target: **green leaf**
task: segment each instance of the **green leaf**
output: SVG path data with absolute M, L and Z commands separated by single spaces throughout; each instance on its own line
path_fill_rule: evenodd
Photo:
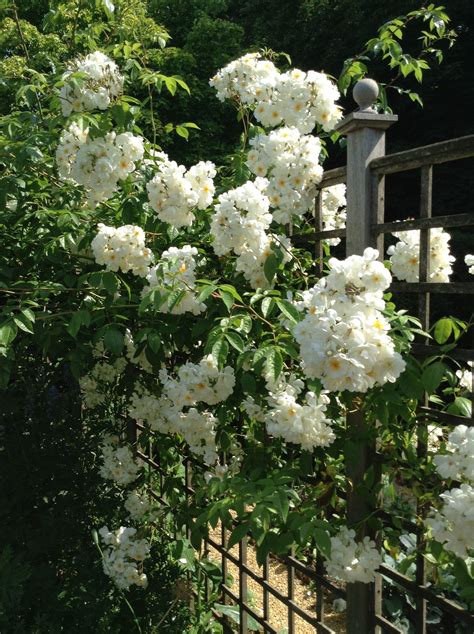
M 174 78 L 161 75 L 161 79 L 163 79 L 168 90 L 172 96 L 174 96 L 176 92 L 177 88 L 177 82 Z
M 198 526 L 193 526 L 192 531 L 191 529 L 190 541 L 195 550 L 200 550 L 202 539 L 202 535 L 200 530 Z
M 123 349 L 124 345 L 124 339 L 123 335 L 121 331 L 114 327 L 110 327 L 105 331 L 104 338 L 104 344 L 106 348 L 114 354 L 120 355 Z
M 102 273 L 101 281 L 101 285 L 107 290 L 109 294 L 113 295 L 117 292 L 119 283 L 116 276 L 113 272 L 110 271 Z
M 474 579 L 472 575 L 472 568 L 470 571 L 466 562 L 460 558 L 456 558 L 453 568 L 454 575 L 460 587 L 460 596 L 467 601 L 471 603 L 474 603 Z
M 301 314 L 292 303 L 287 300 L 278 298 L 274 301 L 276 301 L 278 307 L 283 314 L 289 319 L 296 324 L 301 318 Z
M 286 522 L 288 516 L 289 508 L 289 504 L 287 495 L 284 490 L 279 490 L 272 496 L 271 500 L 275 506 L 283 522 Z
M 238 625 L 240 624 L 240 611 L 239 607 L 234 605 L 229 605 L 219 604 L 215 603 L 213 607 L 225 616 L 229 617 L 232 621 Z M 247 614 L 247 629 L 250 631 L 260 631 L 260 626 L 258 622 L 249 614 Z
M 434 337 L 436 342 L 440 345 L 446 343 L 451 335 L 453 328 L 453 324 L 450 318 L 443 318 L 436 322 L 434 329 Z
M 234 299 L 233 295 L 229 292 L 224 290 L 219 289 L 219 295 L 226 306 L 229 312 L 229 314 L 231 310 L 234 303 Z
M 470 400 L 464 397 L 459 397 L 459 396 L 454 399 L 456 400 L 448 406 L 446 411 L 449 413 L 461 416 L 470 417 L 471 415 L 471 404 Z
M 270 375 L 275 382 L 278 379 L 282 371 L 283 367 L 283 359 L 279 349 L 275 348 L 268 348 L 268 355 L 265 362 L 265 373 Z
M 154 354 L 158 353 L 161 347 L 161 339 L 160 335 L 156 332 L 152 332 L 147 335 L 147 345 L 148 345 Z
M 27 320 L 33 323 L 35 322 L 35 315 L 33 311 L 29 308 L 23 308 L 22 310 L 21 308 L 21 313 L 24 315 Z
M 227 548 L 229 549 L 231 548 L 247 535 L 249 529 L 249 525 L 248 521 L 243 523 L 239 524 L 235 527 L 230 536 L 228 541 Z
M 265 261 L 264 266 L 264 273 L 266 278 L 271 285 L 276 274 L 278 267 L 278 260 L 274 253 L 271 253 Z
M 327 558 L 329 558 L 331 554 L 331 543 L 330 538 L 327 532 L 320 528 L 315 528 L 314 533 L 314 537 L 317 549 Z
M 71 319 L 66 329 L 71 336 L 75 338 L 82 325 L 89 326 L 90 324 L 90 314 L 86 309 L 81 309 L 72 315 Z
M 178 125 L 175 129 L 177 134 L 183 138 L 187 140 L 188 140 L 189 136 L 189 132 L 187 128 Z
M 34 332 L 31 325 L 31 322 L 24 317 L 24 315 L 20 314 L 13 317 L 13 319 L 14 323 L 22 330 L 30 334 L 34 334 Z
M 448 368 L 441 362 L 438 361 L 431 364 L 424 369 L 421 377 L 421 381 L 425 389 L 428 394 L 432 394 L 438 387 L 443 379 L 445 373 Z
M 219 286 L 219 289 L 225 292 L 230 294 L 233 298 L 242 303 L 243 303 L 243 299 L 242 298 L 235 288 L 235 287 L 229 284 L 223 284 Z
M 189 87 L 185 81 L 179 77 L 177 76 L 173 76 L 173 78 L 179 86 L 189 94 L 191 94 Z M 188 127 L 193 127 L 196 125 L 191 123 L 185 123 L 187 124 L 182 124 Z
M 234 348 L 240 352 L 244 352 L 245 346 L 243 339 L 235 332 L 230 331 L 225 334 L 225 336 L 228 341 Z
M 17 334 L 17 327 L 12 321 L 8 321 L 0 326 L 0 345 L 5 346 L 9 346 L 14 340 Z
M 216 289 L 217 288 L 215 285 L 209 284 L 211 285 L 204 286 L 200 292 L 196 300 L 200 303 L 204 302 Z
M 236 314 L 238 315 L 233 315 L 229 323 L 230 326 L 235 330 L 242 333 L 249 334 L 252 329 L 252 320 L 250 316 L 246 314 Z
M 211 354 L 220 368 L 224 365 L 228 355 L 229 349 L 229 345 L 224 337 L 221 337 L 213 344 Z
M 275 299 L 272 297 L 266 297 L 262 300 L 261 307 L 262 313 L 265 318 L 267 318 L 270 313 L 275 305 Z
M 421 382 L 419 375 L 409 370 L 405 370 L 399 378 L 398 383 L 403 393 L 411 399 L 422 400 L 424 393 L 424 388 Z

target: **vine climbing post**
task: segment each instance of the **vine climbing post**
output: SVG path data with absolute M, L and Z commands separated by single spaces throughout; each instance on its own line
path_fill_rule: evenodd
M 377 221 L 377 198 L 381 195 L 383 183 L 373 181 L 370 166 L 371 160 L 385 155 L 385 130 L 399 119 L 396 115 L 378 114 L 372 107 L 378 97 L 378 87 L 375 81 L 364 78 L 355 85 L 353 96 L 359 107 L 336 126 L 339 133 L 347 136 L 347 223 L 346 256 L 361 255 L 367 247 L 378 247 L 371 233 L 371 225 Z M 347 417 L 348 438 L 345 449 L 346 471 L 348 483 L 347 498 L 347 524 L 356 530 L 358 539 L 362 539 L 371 532 L 366 520 L 373 511 L 373 502 L 367 489 L 376 486 L 376 479 L 367 475 L 375 472 L 375 445 L 371 431 L 373 424 L 365 419 L 361 406 L 361 400 L 355 397 Z M 375 614 L 378 610 L 380 591 L 377 583 L 368 584 L 357 582 L 347 585 L 347 634 L 368 634 L 375 631 Z

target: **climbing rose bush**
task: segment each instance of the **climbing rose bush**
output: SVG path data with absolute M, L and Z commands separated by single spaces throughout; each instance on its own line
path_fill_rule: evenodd
M 30 218 L 41 207 L 39 241 L 47 268 L 46 277 L 19 307 L 10 303 L 1 339 L 8 365 L 13 367 L 15 339 L 19 329 L 34 336 L 35 345 L 71 365 L 82 395 L 84 424 L 102 439 L 97 448 L 98 469 L 106 487 L 120 496 L 120 528 L 99 530 L 104 572 L 120 590 L 148 586 L 143 563 L 150 555 L 157 516 L 154 488 L 164 486 L 163 507 L 172 508 L 180 549 L 199 548 L 208 526 L 225 525 L 235 539 L 251 532 L 260 564 L 270 551 L 286 553 L 291 544 L 305 554 L 316 550 L 324 556 L 328 574 L 347 583 L 371 583 L 384 557 L 371 539 L 346 526 L 346 502 L 336 493 L 348 485 L 344 462 L 360 441 L 345 420 L 356 410 L 370 423 L 367 442 L 380 433 L 389 448 L 408 453 L 414 449 L 400 429 L 400 421 L 415 426 L 418 402 L 434 370 L 416 364 L 408 350 L 420 323 L 396 308 L 387 292 L 393 276 L 410 281 L 418 280 L 419 232 L 398 232 L 399 243 L 389 249 L 390 264 L 382 262 L 375 248 L 343 259 L 330 257 L 329 249 L 341 241 L 332 237 L 325 243 L 324 273 L 317 279 L 313 255 L 293 239 L 294 230 L 306 234 L 323 173 L 323 145 L 342 116 L 336 84 L 325 74 L 295 69 L 284 72 L 259 53 L 248 54 L 224 67 L 210 81 L 219 99 L 233 102 L 245 126 L 241 149 L 227 165 L 217 166 L 207 159 L 189 167 L 176 163 L 139 127 L 148 112 L 123 92 L 130 64 L 119 65 L 100 51 L 71 61 L 60 77 L 53 131 L 42 151 L 57 147 L 44 163 L 55 188 L 33 201 L 21 187 L 8 194 L 7 209 Z M 427 530 L 450 556 L 468 557 L 470 483 L 464 482 L 441 495 L 442 505 L 427 522 Z M 447 453 L 432 459 L 442 479 L 472 478 L 471 433 L 461 427 L 448 437 Z M 327 231 L 345 227 L 346 186 L 338 185 L 321 190 L 322 224 Z M 452 263 L 445 231 L 431 230 L 431 281 L 448 281 Z M 184 457 L 193 460 L 192 484 L 197 499 L 189 500 L 182 482 Z M 166 81 L 177 90 L 180 81 L 142 69 L 144 85 Z M 155 464 L 163 465 L 162 482 L 144 463 Z M 455 400 L 462 388 L 451 371 Z

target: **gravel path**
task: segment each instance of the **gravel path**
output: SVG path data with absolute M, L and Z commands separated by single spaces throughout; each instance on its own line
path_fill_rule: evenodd
M 316 615 L 316 593 L 302 580 L 295 575 L 294 588 L 294 601 L 302 608 L 312 615 Z M 282 634 L 287 633 L 288 623 L 288 608 L 274 596 L 269 593 L 269 620 L 271 625 Z M 287 596 L 288 587 L 287 566 L 275 559 L 269 558 L 269 583 L 282 594 Z M 333 629 L 335 634 L 346 634 L 345 614 L 332 612 L 332 599 L 329 595 L 325 595 L 326 600 L 325 607 L 325 625 Z M 248 598 L 249 605 L 258 613 L 263 614 L 263 590 L 257 582 L 247 576 Z M 255 550 L 249 542 L 247 549 L 247 566 L 257 574 L 262 575 L 262 569 L 257 565 Z M 315 628 L 296 615 L 295 620 L 295 634 L 314 634 Z M 231 589 L 238 595 L 239 583 L 239 571 L 237 566 L 228 562 L 228 572 L 232 577 Z M 216 542 L 221 544 L 221 531 L 219 525 L 210 533 L 210 537 Z M 210 546 L 209 558 L 221 564 L 221 555 Z M 238 558 L 238 545 L 229 550 L 232 555 Z

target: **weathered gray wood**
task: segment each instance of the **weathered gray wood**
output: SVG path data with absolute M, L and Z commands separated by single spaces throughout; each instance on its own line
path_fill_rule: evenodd
M 459 294 L 474 294 L 474 282 L 458 283 L 453 282 L 445 283 L 432 283 L 428 282 L 424 283 L 408 282 L 392 282 L 389 290 L 392 292 L 415 293 L 425 292 L 434 293 Z
M 433 165 L 474 156 L 474 135 L 467 136 L 458 138 L 421 147 L 411 150 L 390 154 L 373 160 L 370 167 L 373 172 L 387 174 L 418 168 L 424 165 Z
M 366 110 L 352 113 L 341 122 L 337 128 L 340 133 L 347 135 L 347 190 L 346 255 L 362 254 L 366 247 L 380 245 L 381 241 L 372 230 L 372 226 L 383 221 L 383 180 L 378 176 L 374 176 L 370 169 L 371 162 L 385 154 L 385 130 L 399 119 L 394 115 L 381 115 Z M 346 470 L 349 484 L 347 492 L 347 524 L 356 528 L 357 538 L 361 539 L 369 533 L 366 521 L 372 510 L 366 495 L 361 493 L 365 473 L 374 462 L 375 450 L 375 442 L 371 440 L 370 427 L 364 417 L 359 403 L 354 399 L 354 408 L 347 416 L 349 438 L 345 450 Z M 346 624 L 348 634 L 371 634 L 380 630 L 375 624 L 376 610 L 380 612 L 380 581 L 376 588 L 375 584 L 351 583 L 347 585 L 347 601 Z
M 376 619 L 376 623 L 383 627 L 383 634 L 404 634 L 404 632 L 397 627 L 392 624 L 392 623 L 382 616 L 377 615 Z
M 390 115 L 380 114 L 367 110 L 362 111 L 356 111 L 351 113 L 346 117 L 336 126 L 336 130 L 342 134 L 347 135 L 352 132 L 365 128 L 377 129 L 381 131 L 384 131 L 394 123 L 398 121 L 398 115 Z
M 322 231 L 318 231 L 313 233 L 309 233 L 301 236 L 295 236 L 293 239 L 293 243 L 297 245 L 313 244 L 316 241 L 328 239 L 333 238 L 345 238 L 346 234 L 346 229 L 336 229 L 334 230 Z
M 385 251 L 385 237 L 384 233 L 373 229 L 379 227 L 383 222 L 385 218 L 385 175 L 371 174 L 371 207 L 370 220 L 371 224 L 370 228 L 371 236 L 371 241 L 379 252 L 381 259 Z
M 474 226 L 474 213 L 467 213 L 463 214 L 458 214 L 412 219 L 408 220 L 374 224 L 372 228 L 374 232 L 388 233 L 416 229 L 420 229 L 424 227 L 435 228 L 439 227 L 448 228 Z
M 367 246 L 375 246 L 376 242 L 371 231 L 373 207 L 372 175 L 369 166 L 373 160 L 385 155 L 385 130 L 398 119 L 395 115 L 381 115 L 365 112 L 354 112 L 342 121 L 337 128 L 340 133 L 347 135 L 347 196 L 346 255 L 361 254 Z
M 322 207 L 322 195 L 321 191 L 319 191 L 315 201 L 314 215 L 314 219 L 315 235 L 319 235 L 322 236 L 314 241 L 315 245 L 315 257 L 318 263 L 318 271 L 320 275 L 322 275 L 324 264 L 323 256 L 324 256 L 323 242 L 322 240 L 323 236 L 327 238 L 327 236 L 324 236 L 323 228 Z
M 422 167 L 421 174 L 420 218 L 430 218 L 432 209 L 432 175 L 433 167 L 430 165 Z M 424 226 L 420 231 L 419 280 L 420 284 L 429 282 L 430 268 L 430 229 Z M 418 315 L 423 329 L 428 331 L 430 327 L 430 293 L 426 291 L 420 294 L 418 304 Z
M 321 189 L 334 185 L 346 182 L 346 178 L 347 170 L 345 165 L 341 167 L 335 168 L 324 172 L 322 179 L 318 186 L 319 189 Z

